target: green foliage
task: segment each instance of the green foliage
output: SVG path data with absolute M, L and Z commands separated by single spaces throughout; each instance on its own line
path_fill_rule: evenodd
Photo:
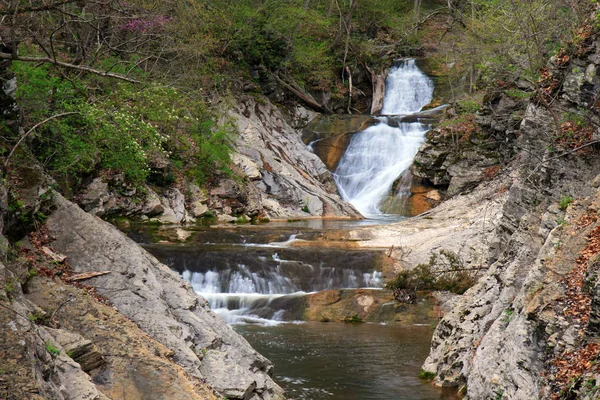
M 468 100 L 462 100 L 457 102 L 456 107 L 457 111 L 461 114 L 473 114 L 477 112 L 480 108 L 480 104 L 476 101 L 470 100 L 466 99 Z
M 229 174 L 230 153 L 233 144 L 234 132 L 231 125 L 217 126 L 204 101 L 193 98 L 175 89 L 151 83 L 144 88 L 125 83 L 113 83 L 102 92 L 93 94 L 72 82 L 51 75 L 47 67 L 16 62 L 13 69 L 21 83 L 17 96 L 20 105 L 33 124 L 58 113 L 71 112 L 75 114 L 51 120 L 36 132 L 32 141 L 32 149 L 39 160 L 45 163 L 50 172 L 64 183 L 77 184 L 82 177 L 100 171 L 108 173 L 123 172 L 127 181 L 137 185 L 147 181 L 156 166 L 171 162 L 175 170 L 189 175 L 201 184 L 206 183 L 213 175 L 222 173 Z M 173 183 L 176 178 L 163 177 L 162 182 L 168 184 Z M 43 221 L 46 215 L 40 214 L 35 217 Z
M 16 294 L 16 287 L 14 282 L 12 281 L 6 281 L 4 287 L 6 295 L 9 300 L 12 300 L 14 297 L 15 292 Z
M 419 374 L 419 379 L 428 380 L 432 380 L 436 377 L 436 373 L 428 371 L 422 370 L 421 370 Z
M 363 319 L 356 314 L 353 314 L 355 315 L 345 317 L 343 321 L 343 322 L 350 323 L 362 323 L 364 322 Z
M 387 288 L 393 290 L 397 289 L 420 290 L 439 290 L 462 294 L 476 282 L 475 277 L 470 269 L 465 267 L 459 257 L 454 253 L 446 250 L 442 250 L 437 254 L 433 253 L 430 257 L 428 264 L 420 264 L 410 271 L 403 271 L 398 274 L 395 280 L 391 281 L 386 284 Z
M 582 126 L 588 123 L 587 122 L 585 118 L 582 114 L 581 114 L 574 112 L 564 112 L 561 116 L 561 122 L 569 122 L 577 126 Z
M 504 389 L 500 388 L 494 391 L 495 396 L 495 400 L 502 400 L 504 397 Z
M 565 43 L 576 38 L 577 30 L 590 13 L 590 4 L 586 1 L 575 2 L 567 0 L 517 0 L 513 1 L 493 0 L 470 0 L 465 8 L 457 7 L 456 12 L 460 13 L 466 28 L 463 35 L 454 37 L 455 42 L 449 42 L 447 47 L 442 49 L 441 62 L 452 65 L 449 75 L 453 86 L 460 87 L 470 91 L 479 89 L 503 87 L 520 79 L 533 83 L 538 81 L 541 69 L 545 66 L 549 58 L 557 53 Z M 514 98 L 528 98 L 530 93 L 508 88 L 505 93 Z
M 531 97 L 535 93 L 533 92 L 529 92 L 514 88 L 510 89 L 508 89 L 503 92 L 510 97 L 518 99 L 526 99 Z
M 176 50 L 188 60 L 194 56 L 202 59 L 200 66 L 206 76 L 202 87 L 211 90 L 223 83 L 212 77 L 221 76 L 226 85 L 228 80 L 225 76 L 235 71 L 240 75 L 247 74 L 248 67 L 261 67 L 263 73 L 269 71 L 290 77 L 303 88 L 336 92 L 345 89 L 339 72 L 347 64 L 353 69 L 365 63 L 373 68 L 389 62 L 381 56 L 395 48 L 394 44 L 406 41 L 407 31 L 410 31 L 413 16 L 408 12 L 412 6 L 406 2 L 387 0 L 362 0 L 357 2 L 341 1 L 337 2 L 296 0 L 281 1 L 249 0 L 228 1 L 224 0 L 213 0 L 210 6 L 189 7 L 185 4 L 165 7 L 176 19 L 169 33 L 176 38 Z M 382 48 L 380 39 L 386 40 L 387 48 Z
M 48 325 L 50 321 L 51 315 L 48 313 L 44 313 L 46 312 L 36 310 L 32 313 L 28 315 L 28 320 L 33 323 L 39 325 Z
M 560 200 L 559 203 L 559 208 L 564 211 L 565 210 L 567 209 L 570 204 L 574 201 L 573 197 L 569 195 L 563 195 Z
M 49 341 L 46 341 L 45 343 L 45 347 L 46 351 L 52 355 L 54 357 L 58 356 L 60 354 L 60 350 Z
M 235 223 L 238 224 L 248 224 L 251 222 L 247 217 L 246 215 L 242 215 L 238 217 L 237 216 Z

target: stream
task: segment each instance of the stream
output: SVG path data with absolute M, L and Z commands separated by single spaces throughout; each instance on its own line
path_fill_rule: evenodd
M 408 179 L 403 179 L 396 192 L 392 193 L 393 182 L 406 173 L 420 146 L 424 143 L 426 132 L 430 129 L 429 125 L 419 122 L 402 122 L 407 115 L 418 112 L 432 100 L 434 88 L 432 81 L 418 69 L 413 59 L 397 61 L 390 71 L 386 81 L 386 92 L 382 112 L 383 116 L 377 117 L 378 123 L 353 135 L 334 173 L 334 177 L 341 195 L 344 199 L 352 204 L 365 216 L 375 216 L 387 213 L 400 213 L 401 202 L 393 201 L 398 193 L 406 193 L 412 182 Z
M 414 59 L 395 63 L 389 74 L 383 110 L 376 123 L 353 136 L 334 173 L 341 195 L 369 218 L 359 221 L 311 220 L 287 223 L 272 223 L 258 227 L 196 228 L 186 243 L 178 245 L 156 243 L 156 234 L 133 228 L 128 230 L 128 234 L 164 263 L 179 273 L 200 294 L 207 299 L 212 309 L 248 340 L 252 346 L 274 363 L 276 380 L 292 399 L 342 399 L 346 400 L 391 399 L 456 399 L 417 377 L 428 353 L 435 320 L 417 314 L 419 320 L 405 318 L 408 308 L 388 297 L 385 304 L 379 304 L 379 323 L 306 322 L 308 313 L 315 303 L 340 304 L 346 292 L 366 309 L 391 292 L 383 290 L 382 251 L 363 250 L 350 246 L 342 248 L 318 245 L 318 239 L 326 232 L 340 232 L 357 225 L 391 223 L 400 219 L 392 205 L 400 204 L 411 183 L 407 171 L 430 126 L 418 121 L 402 122 L 402 117 L 418 111 L 432 100 L 433 82 L 416 67 Z M 348 314 L 352 322 L 363 322 L 357 315 Z M 313 297 L 324 292 L 326 297 Z M 395 180 L 401 183 L 393 189 Z

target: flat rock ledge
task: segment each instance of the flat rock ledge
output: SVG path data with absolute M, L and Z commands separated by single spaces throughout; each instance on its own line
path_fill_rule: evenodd
M 173 360 L 185 368 L 188 373 L 204 380 L 222 395 L 230 399 L 260 400 L 283 399 L 283 391 L 271 378 L 273 366 L 269 361 L 254 350 L 245 339 L 211 311 L 206 300 L 196 294 L 188 283 L 107 222 L 84 212 L 80 207 L 56 194 L 55 199 L 56 210 L 47 221 L 50 233 L 56 240 L 51 244 L 55 250 L 66 255 L 70 265 L 76 273 L 111 270 L 111 273 L 89 279 L 85 283 L 96 288 L 97 292 L 108 299 L 122 314 L 129 318 L 152 337 L 173 351 Z

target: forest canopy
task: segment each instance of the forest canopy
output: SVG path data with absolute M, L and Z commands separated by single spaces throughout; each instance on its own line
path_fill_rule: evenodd
M 399 56 L 428 56 L 432 71 L 446 78 L 459 91 L 475 91 L 524 78 L 534 85 L 544 64 L 567 42 L 577 39 L 577 29 L 592 13 L 595 3 L 588 0 L 287 0 L 190 0 L 186 1 L 118 0 L 1 0 L 0 5 L 0 58 L 10 65 L 18 80 L 17 100 L 25 132 L 17 132 L 5 123 L 1 150 L 6 158 L 23 138 L 58 180 L 69 186 L 77 186 L 84 176 L 125 170 L 128 180 L 137 184 L 145 182 L 171 183 L 186 175 L 205 185 L 215 176 L 229 173 L 229 155 L 236 139 L 231 125 L 222 121 L 223 107 L 242 90 L 261 91 L 261 83 L 271 80 L 319 111 L 331 112 L 326 102 L 315 100 L 315 93 L 324 93 L 333 100 L 352 95 L 351 77 L 361 70 L 368 78 L 385 70 Z

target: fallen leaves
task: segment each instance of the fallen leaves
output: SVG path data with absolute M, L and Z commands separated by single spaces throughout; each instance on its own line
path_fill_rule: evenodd
M 555 377 L 556 382 L 563 388 L 567 388 L 569 384 L 575 382 L 585 373 L 596 373 L 600 372 L 600 364 L 595 363 L 600 353 L 600 344 L 595 343 L 591 343 L 579 349 L 565 352 L 558 358 L 552 361 L 552 365 L 558 368 Z M 559 393 L 554 393 L 553 398 L 558 399 Z
M 580 229 L 585 228 L 596 222 L 598 218 L 597 210 L 593 209 L 588 209 L 588 211 L 577 221 L 576 226 Z
M 557 143 L 562 145 L 567 148 L 574 149 L 582 146 L 592 140 L 594 130 L 592 126 L 587 124 L 582 124 L 570 121 L 567 121 L 560 124 L 560 134 L 554 139 Z M 578 152 L 591 152 L 591 148 L 584 148 Z
M 583 327 L 578 331 L 580 338 L 584 337 L 585 329 L 590 317 L 592 297 L 584 289 L 590 259 L 600 253 L 600 226 L 596 226 L 587 236 L 587 245 L 579 254 L 575 266 L 567 276 L 560 281 L 565 286 L 565 296 L 558 306 L 562 308 L 563 314 L 572 325 L 576 324 Z M 550 363 L 554 369 L 550 382 L 554 390 L 552 395 L 553 399 L 563 398 L 565 391 L 573 390 L 580 382 L 580 378 L 584 375 L 594 375 L 600 373 L 600 364 L 595 363 L 600 355 L 600 343 L 590 343 L 578 348 L 566 351 L 556 356 Z M 597 222 L 598 217 L 595 210 L 589 209 L 575 224 L 579 230 L 586 228 Z

